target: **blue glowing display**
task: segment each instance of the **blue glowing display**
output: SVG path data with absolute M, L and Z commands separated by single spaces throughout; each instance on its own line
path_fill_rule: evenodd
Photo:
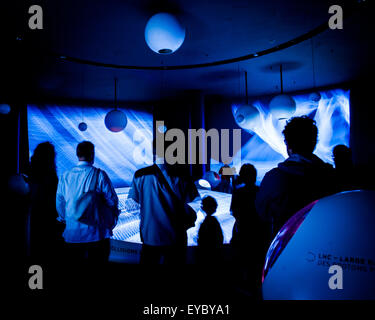
M 288 157 L 282 132 L 286 123 L 287 119 L 276 119 L 269 110 L 269 102 L 265 100 L 257 100 L 250 104 L 252 110 L 250 119 L 241 119 L 243 113 L 245 118 L 250 108 L 245 108 L 239 105 L 232 105 L 232 111 L 233 115 L 239 127 L 251 134 L 251 138 L 242 144 L 241 153 L 241 159 L 238 159 L 239 153 L 235 154 L 233 163 L 251 163 L 257 168 L 257 184 L 259 184 L 263 178 L 264 174 Z M 318 128 L 318 142 L 314 153 L 324 161 L 333 164 L 332 153 L 333 147 L 338 144 L 349 145 L 349 130 L 350 126 L 349 119 L 349 90 L 336 89 L 313 93 L 296 95 L 291 95 L 296 103 L 296 111 L 290 116 L 298 116 L 307 115 L 315 120 Z M 212 159 L 211 160 L 211 170 L 217 171 L 223 165 Z M 254 112 L 256 108 L 258 111 L 255 117 Z M 240 167 L 236 168 L 236 172 L 239 172 Z
M 97 107 L 63 106 L 50 105 L 28 105 L 28 128 L 30 157 L 38 144 L 45 141 L 49 141 L 54 144 L 56 152 L 56 160 L 57 172 L 59 176 L 77 163 L 76 147 L 79 142 L 87 139 L 95 144 L 95 161 L 94 165 L 106 171 L 115 187 L 125 187 L 130 186 L 134 172 L 138 169 L 152 164 L 152 153 L 153 119 L 152 114 L 145 112 L 126 109 L 121 109 L 127 117 L 127 125 L 123 131 L 114 133 L 107 129 L 104 122 L 105 116 L 112 109 Z M 82 121 L 87 124 L 87 130 L 81 131 L 79 125 Z

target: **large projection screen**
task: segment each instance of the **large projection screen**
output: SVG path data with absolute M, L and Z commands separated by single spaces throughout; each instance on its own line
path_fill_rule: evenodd
M 153 117 L 150 112 L 119 108 L 127 116 L 127 126 L 122 132 L 112 132 L 106 128 L 104 121 L 106 115 L 112 108 L 59 105 L 28 105 L 28 131 L 30 156 L 32 155 L 37 145 L 42 142 L 49 141 L 55 146 L 56 154 L 56 164 L 58 176 L 77 164 L 76 147 L 79 142 L 87 140 L 95 144 L 95 161 L 94 165 L 106 171 L 115 187 L 129 187 L 131 183 L 134 172 L 138 169 L 152 164 Z M 87 125 L 87 130 L 81 132 L 77 126 L 84 121 Z

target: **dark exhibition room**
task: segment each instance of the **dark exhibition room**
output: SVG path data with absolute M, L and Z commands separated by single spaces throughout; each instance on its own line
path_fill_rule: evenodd
M 9 292 L 19 299 L 51 299 L 68 308 L 72 300 L 83 306 L 82 297 L 120 301 L 105 309 L 122 307 L 125 316 L 134 313 L 134 318 L 199 318 L 212 317 L 239 318 L 251 304 L 266 305 L 276 300 L 375 300 L 375 141 L 373 85 L 374 56 L 372 48 L 375 13 L 370 0 L 266 0 L 260 1 L 154 0 L 16 0 L 2 4 L 2 32 L 0 103 L 1 134 L 3 142 L 1 184 L 4 247 L 2 259 L 8 271 Z

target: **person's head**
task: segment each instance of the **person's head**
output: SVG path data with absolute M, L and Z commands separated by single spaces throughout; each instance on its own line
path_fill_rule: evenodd
M 49 142 L 44 142 L 39 144 L 38 144 L 34 151 L 33 155 L 31 158 L 31 167 L 32 171 L 36 172 L 37 171 L 45 171 L 50 169 L 55 170 L 55 149 L 53 145 Z
M 239 176 L 240 182 L 244 183 L 247 185 L 254 185 L 256 181 L 257 172 L 255 167 L 251 164 L 243 164 L 241 167 L 239 174 Z
M 216 211 L 217 207 L 218 206 L 216 201 L 215 198 L 214 198 L 210 196 L 207 196 L 202 199 L 202 206 L 201 206 L 203 211 L 209 216 L 211 216 Z
M 300 117 L 294 117 L 289 120 L 284 128 L 283 133 L 287 149 L 289 155 L 296 154 L 304 155 L 308 156 L 312 154 L 315 148 L 317 143 L 318 131 L 315 120 L 311 119 L 306 116 L 302 116 Z
M 95 153 L 94 148 L 94 144 L 88 141 L 83 141 L 77 145 L 76 154 L 80 162 L 81 161 L 86 161 L 93 164 L 94 160 Z
M 333 150 L 333 158 L 335 165 L 335 169 L 346 168 L 352 166 L 352 156 L 351 149 L 348 147 L 344 145 L 340 144 L 341 145 L 336 145 Z

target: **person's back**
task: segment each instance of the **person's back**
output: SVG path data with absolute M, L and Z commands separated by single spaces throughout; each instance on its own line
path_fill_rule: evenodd
M 353 162 L 352 157 L 351 149 L 344 145 L 336 145 L 333 150 L 333 156 L 335 167 L 335 171 L 337 179 L 338 185 L 340 191 L 351 190 L 355 189 L 359 187 Z
M 256 211 L 255 204 L 255 199 L 259 188 L 255 185 L 256 175 L 256 170 L 254 166 L 250 164 L 245 164 L 241 167 L 239 179 L 238 178 L 239 183 L 233 191 L 232 200 L 230 209 L 233 216 L 236 220 L 233 230 L 231 243 L 236 246 L 242 246 L 247 247 L 247 249 L 258 247 L 264 242 L 265 233 L 263 221 L 260 218 Z
M 141 239 L 143 244 L 141 256 L 141 263 L 149 264 L 160 263 L 164 259 L 165 263 L 182 261 L 187 241 L 186 230 L 184 227 L 184 222 L 190 219 L 193 226 L 196 217 L 191 208 L 189 217 L 189 207 L 185 204 L 192 201 L 200 195 L 190 177 L 174 172 L 172 167 L 164 164 L 153 165 L 136 171 L 128 197 L 140 204 L 140 214 L 141 218 L 140 227 L 140 231 Z
M 317 128 L 314 121 L 306 117 L 297 117 L 291 119 L 287 124 L 283 132 L 285 137 L 289 158 L 267 173 L 263 179 L 256 200 L 256 205 L 258 213 L 267 221 L 272 222 L 272 238 L 276 234 L 290 217 L 305 206 L 313 201 L 335 192 L 336 186 L 333 167 L 322 160 L 312 153 L 316 145 L 317 139 Z
M 113 208 L 113 212 L 118 214 L 118 197 L 109 178 L 105 172 L 93 166 L 94 158 L 94 144 L 84 141 L 77 146 L 77 154 L 79 161 L 77 165 L 63 174 L 59 182 L 56 198 L 56 207 L 59 215 L 58 220 L 65 223 L 65 229 L 63 235 L 65 242 L 69 244 L 68 249 L 68 255 L 71 254 L 71 258 L 83 259 L 84 256 L 87 256 L 87 252 L 91 253 L 93 259 L 104 261 L 109 258 L 109 239 L 112 235 L 112 229 L 109 228 L 102 224 L 94 225 L 89 225 L 78 221 L 76 217 L 76 208 L 77 202 L 82 195 L 91 190 L 94 177 L 97 173 L 97 179 L 95 187 L 95 191 L 101 194 L 107 206 Z

